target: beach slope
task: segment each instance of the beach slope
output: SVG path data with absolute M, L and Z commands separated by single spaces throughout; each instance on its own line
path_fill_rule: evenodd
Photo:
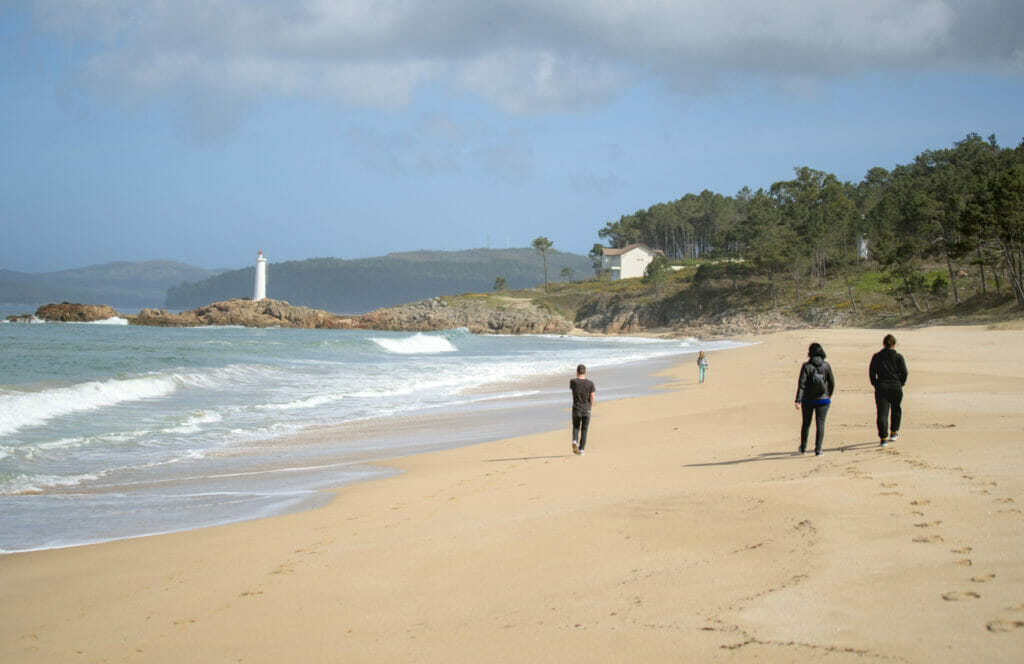
M 568 429 L 396 460 L 399 476 L 341 488 L 329 506 L 308 512 L 192 532 L 0 557 L 0 662 L 464 662 L 772 661 L 787 662 L 1019 662 L 1024 637 L 1024 330 L 958 327 L 895 331 L 910 369 L 900 441 L 879 449 L 867 366 L 884 330 L 802 330 L 756 338 L 753 345 L 711 354 L 707 382 L 699 386 L 690 361 L 666 374 L 666 390 L 653 396 L 603 403 L 601 377 L 586 456 L 571 455 Z M 797 454 L 799 416 L 792 406 L 797 373 L 810 341 L 823 343 L 838 380 L 822 457 Z

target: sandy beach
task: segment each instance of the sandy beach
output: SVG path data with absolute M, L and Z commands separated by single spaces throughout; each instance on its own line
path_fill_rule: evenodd
M 0 557 L 0 662 L 26 662 L 748 662 L 1021 662 L 1024 639 L 1024 328 L 969 326 L 894 331 L 910 369 L 900 441 L 884 449 L 878 447 L 867 364 L 886 330 L 799 330 L 749 339 L 754 345 L 711 354 L 707 383 L 699 385 L 691 362 L 671 369 L 662 393 L 638 398 L 602 402 L 601 375 L 586 456 L 572 456 L 565 429 L 395 460 L 399 476 L 343 487 L 327 507 L 296 514 L 176 534 Z M 799 415 L 792 406 L 797 372 L 811 340 L 822 343 L 838 379 L 822 456 L 797 455 Z

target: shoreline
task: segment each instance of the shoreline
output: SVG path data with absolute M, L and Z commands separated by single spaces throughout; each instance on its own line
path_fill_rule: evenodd
M 885 450 L 877 449 L 866 366 L 883 333 L 877 330 L 798 330 L 745 339 L 754 344 L 711 355 L 708 382 L 698 388 L 690 362 L 674 362 L 657 394 L 603 402 L 600 382 L 587 457 L 572 457 L 565 428 L 388 461 L 402 475 L 339 487 L 327 506 L 297 513 L 187 532 L 0 557 L 0 656 L 11 662 L 53 661 L 79 656 L 140 661 L 462 661 L 484 657 L 501 661 L 680 661 L 862 661 L 863 657 L 909 661 L 1008 661 L 1024 647 L 1024 569 L 1020 523 L 1024 487 L 1020 438 L 1024 384 L 1024 331 L 967 327 L 897 331 L 910 368 L 902 439 Z M 795 455 L 798 422 L 791 403 L 796 373 L 810 340 L 823 342 L 838 378 L 822 458 Z
M 544 374 L 527 379 L 512 376 L 464 391 L 461 405 L 440 405 L 400 415 L 377 416 L 309 427 L 270 439 L 221 448 L 202 454 L 203 460 L 166 478 L 139 476 L 125 485 L 124 499 L 134 503 L 129 510 L 115 504 L 121 486 L 88 488 L 82 493 L 57 491 L 39 496 L 4 498 L 5 522 L 10 527 L 0 540 L 0 555 L 101 543 L 123 539 L 175 533 L 314 509 L 325 503 L 324 491 L 391 473 L 380 464 L 392 458 L 558 428 L 563 419 L 563 377 Z M 601 367 L 598 372 L 610 389 L 602 391 L 605 399 L 655 393 L 661 380 L 654 375 L 693 350 L 681 348 L 679 354 L 654 357 Z M 46 511 L 46 504 L 63 503 L 60 512 Z M 104 512 L 121 518 L 103 521 Z M 708 342 L 713 346 L 728 346 L 732 343 Z

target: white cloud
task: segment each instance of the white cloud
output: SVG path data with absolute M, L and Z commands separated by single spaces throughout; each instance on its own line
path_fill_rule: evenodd
M 503 51 L 490 52 L 458 66 L 457 82 L 462 89 L 479 94 L 507 112 L 525 114 L 539 109 L 560 111 L 571 110 L 605 101 L 616 93 L 626 81 L 624 75 L 610 65 L 599 61 L 584 59 L 574 54 L 545 50 L 508 49 Z
M 656 79 L 682 92 L 713 88 L 753 76 L 784 81 L 820 79 L 872 71 L 975 67 L 1019 71 L 1024 29 L 1024 2 L 1004 0 L 979 3 L 968 0 L 865 0 L 845 2 L 794 3 L 790 0 L 559 0 L 496 0 L 468 3 L 463 0 L 175 0 L 34 0 L 39 25 L 81 41 L 93 54 L 83 69 L 84 80 L 96 94 L 132 100 L 154 96 L 220 96 L 253 102 L 271 94 L 326 98 L 342 103 L 398 108 L 408 104 L 421 84 L 443 84 L 477 95 L 505 111 L 520 114 L 573 110 L 609 100 L 641 80 Z

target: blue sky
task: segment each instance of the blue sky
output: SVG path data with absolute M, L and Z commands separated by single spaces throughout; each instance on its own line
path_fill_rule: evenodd
M 1014 147 L 1024 136 L 1024 4 L 1017 0 L 862 0 L 858 2 L 599 0 L 348 0 L 0 0 L 0 268 L 39 273 L 108 262 L 168 259 L 210 268 L 245 266 L 261 248 L 272 262 L 324 256 L 354 258 L 407 250 L 523 246 L 543 234 L 560 250 L 587 253 L 605 223 L 648 206 L 707 189 L 730 196 L 744 186 L 766 188 L 805 165 L 857 182 L 870 167 L 910 162 L 922 150 L 948 147 L 971 131 Z

